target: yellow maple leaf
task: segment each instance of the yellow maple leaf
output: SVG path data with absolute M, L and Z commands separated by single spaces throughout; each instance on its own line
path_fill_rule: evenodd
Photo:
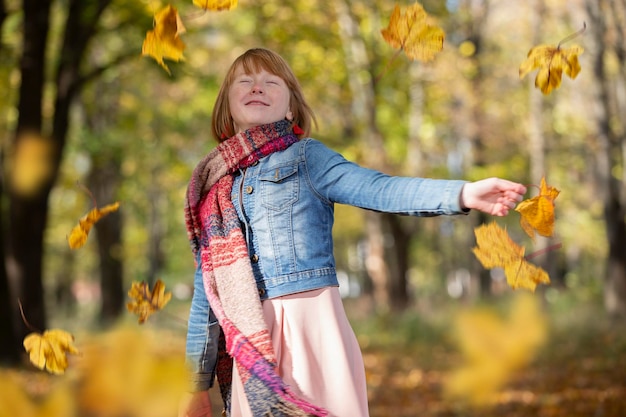
M 179 61 L 183 60 L 183 52 L 185 48 L 185 44 L 180 37 L 186 30 L 178 13 L 176 8 L 170 5 L 157 12 L 154 18 L 154 30 L 148 31 L 144 40 L 142 47 L 142 56 L 152 56 L 170 75 L 171 73 L 169 67 L 165 64 L 164 59 L 169 59 L 175 61 Z
M 415 59 L 426 62 L 432 60 L 436 54 L 442 50 L 445 34 L 443 30 L 435 25 L 434 21 L 426 12 L 420 3 L 415 3 L 414 5 L 407 7 L 403 12 L 396 3 L 387 28 L 381 30 L 381 34 L 387 43 L 394 48 L 399 48 L 404 51 L 408 58 L 413 60 Z
M 507 318 L 503 318 L 492 310 L 484 308 L 476 308 L 460 313 L 455 320 L 454 333 L 463 361 L 460 366 L 449 373 L 444 380 L 444 391 L 447 396 L 466 400 L 475 405 L 484 405 L 495 399 L 498 391 L 511 377 L 514 373 L 532 360 L 537 350 L 545 341 L 547 334 L 547 328 L 538 303 L 530 294 L 515 296 Z
M 578 56 L 583 53 L 584 49 L 578 45 L 574 45 L 568 48 L 562 48 L 561 45 L 565 42 L 583 33 L 586 28 L 586 23 L 583 28 L 577 32 L 568 36 L 560 42 L 557 46 L 547 45 L 539 45 L 533 48 L 528 52 L 526 60 L 520 65 L 519 72 L 520 79 L 524 78 L 527 74 L 537 69 L 539 69 L 535 79 L 535 87 L 540 88 L 543 94 L 547 95 L 560 86 L 563 72 L 574 80 L 582 69 L 578 60 Z
M 79 224 L 74 227 L 68 236 L 68 243 L 71 249 L 77 249 L 81 247 L 85 244 L 89 233 L 94 224 L 100 220 L 101 218 L 110 213 L 118 210 L 120 203 L 116 202 L 100 208 L 96 207 L 89 212 L 82 218 L 79 220 Z
M 67 353 L 78 354 L 78 350 L 73 346 L 74 337 L 69 333 L 65 331 L 56 329 L 46 331 L 42 334 L 36 333 L 31 333 L 24 339 L 23 344 L 26 350 L 29 354 L 30 361 L 39 369 L 45 369 L 51 373 L 56 374 L 63 374 L 68 365 Z
M 148 283 L 144 282 L 133 282 L 131 288 L 128 292 L 129 297 L 134 301 L 127 303 L 127 310 L 138 315 L 140 324 L 144 323 L 150 315 L 164 308 L 164 307 L 170 300 L 172 296 L 172 292 L 165 292 L 165 285 L 159 278 L 156 282 L 152 291 L 150 291 Z
M 185 363 L 185 350 L 184 341 L 171 331 L 156 331 L 125 325 L 106 332 L 94 334 L 86 341 L 83 356 L 77 371 L 82 377 L 79 384 L 75 384 L 75 397 L 79 402 L 80 410 L 84 416 L 113 417 L 126 416 L 131 417 L 170 417 L 178 415 L 177 410 L 180 400 L 189 386 L 190 376 Z
M 232 9 L 236 7 L 238 2 L 237 0 L 193 0 L 193 4 L 201 8 L 206 10 L 217 11 L 228 10 Z
M 528 262 L 524 257 L 525 249 L 514 242 L 509 236 L 505 229 L 500 228 L 495 222 L 488 224 L 484 224 L 474 229 L 477 242 L 477 246 L 472 249 L 477 258 L 485 268 L 490 269 L 498 267 L 503 268 L 508 283 L 513 289 L 524 288 L 534 291 L 538 283 L 549 284 L 550 280 L 548 274 L 541 268 Z
M 542 236 L 549 237 L 553 235 L 555 218 L 554 211 L 554 201 L 561 191 L 556 188 L 547 184 L 544 176 L 541 180 L 540 191 L 539 195 L 523 201 L 519 203 L 515 209 L 520 213 L 520 224 L 523 230 L 534 240 L 535 235 L 535 231 Z

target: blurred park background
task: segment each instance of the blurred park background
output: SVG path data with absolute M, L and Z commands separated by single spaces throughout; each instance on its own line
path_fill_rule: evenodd
M 476 180 L 497 175 L 529 185 L 528 198 L 535 196 L 542 177 L 559 190 L 554 237 L 532 241 L 522 232 L 517 212 L 497 221 L 530 253 L 562 244 L 531 259 L 549 273 L 552 282 L 533 293 L 509 288 L 500 270 L 486 271 L 473 256 L 474 228 L 493 219 L 474 213 L 461 217 L 407 218 L 336 206 L 335 251 L 345 303 L 365 355 L 372 416 L 626 416 L 626 13 L 626 0 L 423 0 L 422 5 L 446 32 L 443 51 L 430 63 L 414 62 L 387 45 L 381 35 L 396 3 L 389 0 L 241 0 L 234 10 L 207 13 L 187 1 L 173 2 L 186 26 L 184 61 L 167 62 L 171 75 L 141 52 L 143 40 L 163 2 L 142 0 L 0 0 L 0 137 L 2 148 L 0 195 L 0 304 L 1 416 L 161 416 L 169 405 L 145 407 L 164 391 L 156 381 L 174 383 L 169 362 L 182 357 L 194 266 L 184 226 L 183 207 L 187 181 L 197 161 L 216 145 L 210 134 L 210 114 L 221 80 L 232 60 L 251 46 L 275 49 L 291 64 L 318 119 L 313 136 L 356 162 L 397 175 Z M 562 46 L 582 45 L 581 72 L 547 96 L 534 87 L 535 72 L 520 80 L 518 68 L 533 45 L 554 44 L 585 27 L 583 33 Z M 65 377 L 49 376 L 30 367 L 21 343 L 28 333 L 60 327 L 74 334 L 79 350 L 96 354 L 73 357 Z M 140 327 L 126 309 L 127 293 L 133 281 L 147 281 L 151 286 L 160 278 L 174 297 L 166 309 Z M 91 208 L 119 201 L 120 209 L 98 222 L 83 248 L 70 250 L 67 234 Z

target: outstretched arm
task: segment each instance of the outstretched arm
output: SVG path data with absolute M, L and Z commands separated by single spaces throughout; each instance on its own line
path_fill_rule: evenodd
M 486 179 L 467 183 L 463 186 L 460 197 L 460 203 L 463 208 L 474 209 L 496 216 L 504 216 L 508 214 L 509 210 L 514 208 L 518 202 L 522 200 L 526 190 L 526 186 L 514 182 L 498 178 L 490 178 Z

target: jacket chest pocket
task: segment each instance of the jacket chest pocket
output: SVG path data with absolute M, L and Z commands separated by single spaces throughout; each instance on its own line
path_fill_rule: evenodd
M 298 198 L 298 177 L 297 173 L 298 169 L 297 165 L 278 167 L 260 174 L 259 179 L 262 205 L 269 209 L 280 211 L 288 208 L 296 202 Z

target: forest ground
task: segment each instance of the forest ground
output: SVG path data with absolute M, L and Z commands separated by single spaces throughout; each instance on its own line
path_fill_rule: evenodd
M 489 417 L 493 416 L 522 417 L 626 417 L 626 323 L 609 319 L 599 305 L 571 306 L 548 315 L 548 338 L 529 364 L 513 373 L 488 405 L 471 406 L 464 402 L 447 399 L 443 392 L 444 381 L 447 374 L 464 361 L 450 337 L 450 318 L 448 314 L 437 315 L 437 319 L 423 318 L 414 312 L 401 315 L 372 318 L 350 303 L 345 303 L 362 347 L 366 369 L 371 417 Z M 215 390 L 214 404 L 221 402 Z
M 596 317 L 584 317 L 586 313 L 582 313 L 579 321 L 562 320 L 551 323 L 548 340 L 530 363 L 510 375 L 507 381 L 494 396 L 493 403 L 480 407 L 472 407 L 457 401 L 447 400 L 443 394 L 444 377 L 463 360 L 447 337 L 440 338 L 441 334 L 431 332 L 428 339 L 421 338 L 398 349 L 388 346 L 373 346 L 364 350 L 368 380 L 371 417 L 479 417 L 499 416 L 516 417 L 626 417 L 626 326 L 612 322 L 597 311 Z
M 400 314 L 373 315 L 356 302 L 346 300 L 345 305 L 363 352 L 366 370 L 371 417 L 622 417 L 626 416 L 626 323 L 608 318 L 598 303 L 571 303 L 565 306 L 544 306 L 547 338 L 523 366 L 509 373 L 489 402 L 480 406 L 470 406 L 468 402 L 449 398 L 445 394 L 445 379 L 467 360 L 452 336 L 454 318 L 471 312 L 474 307 L 439 307 L 437 312 L 413 310 Z M 112 344 L 97 352 L 97 363 L 89 363 L 90 351 L 71 359 L 67 379 L 80 381 L 80 366 L 91 366 L 88 373 L 96 377 L 74 385 L 69 395 L 80 411 L 60 415 L 118 417 L 116 398 L 124 398 L 132 392 L 140 409 L 145 409 L 146 400 L 154 390 L 154 379 L 151 375 L 169 377 L 160 354 L 169 343 L 176 346 L 168 355 L 181 359 L 184 343 L 184 325 L 163 330 L 164 316 L 151 317 L 148 327 L 157 334 L 156 354 L 139 348 L 151 344 L 141 337 L 134 316 L 128 315 L 130 331 L 123 331 L 112 339 Z M 26 366 L 10 371 L 0 384 L 9 380 L 19 381 L 32 400 L 22 399 L 23 405 L 16 410 L 32 410 L 28 415 L 37 417 L 52 415 L 43 411 L 45 406 L 55 406 L 59 410 L 76 409 L 60 401 L 54 402 L 48 394 L 64 380 L 64 376 L 50 376 Z M 4 417 L 3 410 L 8 403 L 17 406 L 15 394 L 11 397 L 5 387 L 0 395 L 0 417 Z M 211 389 L 216 417 L 221 415 L 219 389 Z M 187 304 L 180 306 L 175 315 L 182 316 L 189 309 Z M 84 342 L 87 334 L 77 334 L 77 346 Z M 120 385 L 131 381 L 136 385 L 119 390 Z M 490 308 L 497 314 L 502 311 L 502 305 Z M 481 375 L 477 375 L 475 384 L 480 384 Z M 505 321 L 503 328 L 514 326 Z M 83 410 L 91 407 L 92 413 Z

